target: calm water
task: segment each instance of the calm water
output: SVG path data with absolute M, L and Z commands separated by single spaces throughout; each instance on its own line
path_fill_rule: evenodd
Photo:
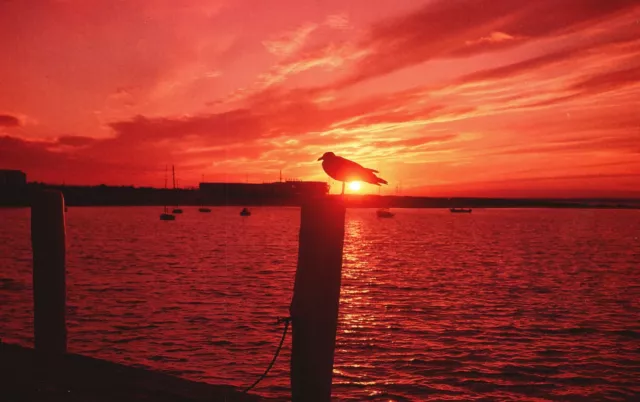
M 334 378 L 334 394 L 341 400 L 471 400 L 475 399 L 578 400 L 638 400 L 640 393 L 640 211 L 580 210 L 476 210 L 472 215 L 452 214 L 443 210 L 397 210 L 394 219 L 378 220 L 372 210 L 347 210 L 342 292 Z M 279 340 L 282 327 L 275 324 L 276 316 L 287 316 L 296 265 L 299 210 L 294 208 L 255 208 L 251 218 L 238 217 L 239 208 L 216 208 L 208 215 L 189 207 L 174 223 L 158 221 L 159 208 L 71 208 L 68 213 L 68 258 L 69 350 L 123 363 L 147 366 L 192 379 L 243 387 L 251 383 L 267 367 Z M 5 341 L 28 345 L 32 344 L 31 259 L 29 236 L 29 209 L 0 210 L 0 335 Z M 287 396 L 290 337 L 270 376 L 255 391 L 270 396 Z

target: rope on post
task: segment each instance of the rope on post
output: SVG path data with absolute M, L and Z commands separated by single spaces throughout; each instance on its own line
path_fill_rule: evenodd
M 244 390 L 243 393 L 247 393 L 251 390 L 265 378 L 275 363 L 280 352 L 283 346 L 286 335 L 290 324 L 291 318 L 289 317 L 285 317 L 283 318 L 278 318 L 277 321 L 278 324 L 284 322 L 285 324 L 282 336 L 278 347 L 270 363 L 264 373 L 251 385 Z

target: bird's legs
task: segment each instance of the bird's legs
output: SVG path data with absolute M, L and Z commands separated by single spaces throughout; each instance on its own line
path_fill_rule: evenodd
M 345 183 L 343 180 L 342 185 L 342 190 L 341 195 L 344 195 L 345 187 Z

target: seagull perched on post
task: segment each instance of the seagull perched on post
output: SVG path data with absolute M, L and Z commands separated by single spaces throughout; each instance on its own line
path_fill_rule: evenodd
M 375 173 L 379 173 L 377 170 L 366 168 L 357 163 L 341 157 L 337 156 L 332 152 L 326 152 L 317 161 L 323 160 L 322 165 L 324 171 L 332 178 L 342 182 L 342 194 L 344 194 L 345 186 L 345 182 L 360 181 L 379 186 L 381 184 L 388 184 L 387 181 L 376 176 Z

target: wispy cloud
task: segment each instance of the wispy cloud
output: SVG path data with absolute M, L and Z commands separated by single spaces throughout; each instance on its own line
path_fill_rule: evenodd
M 353 73 L 343 81 L 343 85 L 350 85 L 387 73 L 438 58 L 467 56 L 499 50 L 561 34 L 567 34 L 604 20 L 611 16 L 638 7 L 638 3 L 632 0 L 619 0 L 607 2 L 588 3 L 572 0 L 557 1 L 553 0 L 544 0 L 523 4 L 505 0 L 479 2 L 474 0 L 448 1 L 439 0 L 428 4 L 418 11 L 376 25 L 360 46 L 368 50 L 368 56 L 361 60 Z
M 307 39 L 318 27 L 318 25 L 313 23 L 307 23 L 292 31 L 283 33 L 274 38 L 262 42 L 266 49 L 271 53 L 277 56 L 288 56 L 296 52 L 304 46 Z

